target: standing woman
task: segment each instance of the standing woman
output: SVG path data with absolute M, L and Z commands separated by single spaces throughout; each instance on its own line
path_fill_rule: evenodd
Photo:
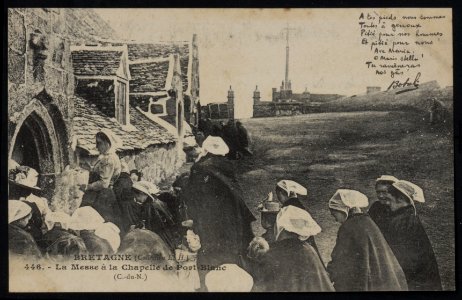
M 368 215 L 362 212 L 361 208 L 368 206 L 368 200 L 365 195 L 355 190 L 339 189 L 329 201 L 329 207 L 333 216 L 341 225 L 339 229 L 335 246 L 331 255 L 332 259 L 327 268 L 335 287 L 336 291 L 397 291 L 408 290 L 404 273 L 395 256 L 377 226 Z
M 278 199 L 281 203 L 283 208 L 288 206 L 292 206 L 308 211 L 301 201 L 298 197 L 299 195 L 306 196 L 307 194 L 307 189 L 298 183 L 294 181 L 290 180 L 282 180 L 277 183 L 276 188 L 276 194 Z M 314 236 L 310 236 L 307 241 L 314 249 L 323 263 L 322 258 L 319 252 Z
M 100 213 L 103 218 L 108 222 L 112 222 L 120 226 L 119 221 L 120 210 L 117 204 L 116 198 L 112 188 L 115 181 L 118 177 L 121 171 L 121 163 L 115 151 L 117 146 L 118 146 L 117 139 L 109 129 L 103 129 L 96 134 L 96 147 L 100 154 L 96 162 L 91 168 L 89 182 L 84 193 L 81 206 L 91 206 Z
M 306 242 L 308 238 L 321 232 L 321 228 L 312 218 L 308 212 L 302 209 L 290 205 L 282 208 L 277 217 L 275 231 L 275 242 L 269 245 L 269 250 L 263 254 L 258 265 L 258 269 L 253 272 L 255 277 L 255 283 L 254 290 L 264 292 L 284 291 L 289 292 L 315 292 L 334 291 L 332 284 L 329 279 L 328 275 L 319 257 L 312 246 Z
M 379 225 L 383 235 L 392 249 L 402 268 L 405 274 L 410 291 L 437 290 L 442 289 L 440 276 L 436 259 L 432 246 L 424 228 L 417 214 L 414 202 L 425 202 L 423 191 L 420 187 L 408 181 L 400 180 L 391 185 L 390 189 L 383 197 L 391 212 L 388 221 Z

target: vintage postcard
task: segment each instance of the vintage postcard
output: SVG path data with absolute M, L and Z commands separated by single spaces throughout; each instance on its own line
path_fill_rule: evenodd
M 8 8 L 8 206 L 9 292 L 331 292 L 354 291 L 455 291 L 452 9 L 448 8 L 264 9 L 146 9 Z

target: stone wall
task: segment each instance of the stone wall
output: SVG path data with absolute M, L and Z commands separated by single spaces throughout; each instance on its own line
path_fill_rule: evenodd
M 275 104 L 273 103 L 259 103 L 261 104 L 254 105 L 253 108 L 253 117 L 269 117 L 274 116 L 276 115 Z
M 40 162 L 42 173 L 53 173 L 61 170 L 67 164 L 72 163 L 72 155 L 68 147 L 68 140 L 72 133 L 73 104 L 69 102 L 69 96 L 73 95 L 74 85 L 74 78 L 70 58 L 70 46 L 72 38 L 67 34 L 65 24 L 66 10 L 60 9 L 22 8 L 15 9 L 9 8 L 8 13 L 8 111 L 9 120 L 8 124 L 9 152 L 11 153 L 16 137 L 23 123 L 31 113 L 35 113 L 40 110 L 39 118 L 46 124 L 42 133 L 47 136 L 53 135 L 58 137 L 51 139 L 52 144 L 50 148 L 53 153 L 45 152 L 38 158 L 55 157 L 54 161 L 51 160 Z M 60 166 L 47 167 L 46 164 L 51 162 Z M 46 119 L 52 120 L 51 124 L 47 123 Z M 51 176 L 49 180 L 55 180 Z
M 94 41 L 103 31 L 107 38 L 112 32 L 105 22 L 100 19 L 91 9 L 17 8 L 9 8 L 8 13 L 8 136 L 9 158 L 12 154 L 17 136 L 22 126 L 30 121 L 32 116 L 35 122 L 40 125 L 34 140 L 43 140 L 39 145 L 39 171 L 46 180 L 42 186 L 48 188 L 46 195 L 54 207 L 68 211 L 70 203 L 67 198 L 74 197 L 75 191 L 70 191 L 70 184 L 74 175 L 63 171 L 66 165 L 73 167 L 75 163 L 74 152 L 70 147 L 73 135 L 72 126 L 74 107 L 72 99 L 75 83 L 71 61 L 70 45 L 80 41 Z M 49 141 L 49 145 L 40 146 L 45 141 Z
M 185 155 L 183 151 L 180 152 L 183 155 L 178 155 L 179 152 L 177 146 L 173 144 L 161 146 L 151 146 L 141 152 L 137 153 L 129 152 L 120 154 L 128 165 L 130 170 L 133 169 L 137 169 L 143 173 L 143 179 L 157 184 L 175 175 L 178 170 L 183 164 L 185 161 Z
M 298 115 L 304 113 L 304 108 L 302 103 L 276 103 L 273 102 L 269 103 L 261 103 L 253 106 L 253 117 L 262 117 L 283 116 L 287 116 Z

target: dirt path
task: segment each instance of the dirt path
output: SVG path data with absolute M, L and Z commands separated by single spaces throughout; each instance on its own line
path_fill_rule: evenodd
M 242 120 L 252 137 L 255 157 L 236 163 L 236 168 L 245 193 L 246 200 L 255 215 L 259 217 L 256 206 L 280 179 L 294 179 L 308 188 L 308 197 L 304 200 L 311 213 L 324 230 L 317 237 L 317 242 L 324 260 L 329 261 L 331 252 L 335 242 L 338 226 L 331 217 L 326 204 L 337 188 L 350 188 L 359 190 L 368 196 L 371 201 L 375 200 L 374 179 L 385 173 L 414 182 L 423 188 L 427 202 L 418 206 L 418 211 L 433 245 L 438 261 L 444 289 L 449 290 L 454 289 L 454 201 L 453 178 L 453 154 L 452 137 L 447 134 L 443 134 L 441 129 L 431 128 L 422 122 L 421 116 L 407 112 L 354 112 L 350 113 L 332 113 L 305 115 L 290 117 L 255 119 Z M 263 232 L 258 223 L 254 229 L 257 234 Z

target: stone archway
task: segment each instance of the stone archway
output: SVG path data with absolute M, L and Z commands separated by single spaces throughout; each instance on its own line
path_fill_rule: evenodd
M 9 143 L 8 158 L 18 160 L 17 163 L 28 165 L 37 169 L 40 174 L 47 174 L 39 177 L 39 184 L 49 197 L 54 191 L 55 174 L 59 174 L 63 166 L 63 159 L 61 146 L 54 126 L 53 121 L 46 108 L 39 100 L 34 99 L 25 106 L 21 113 L 17 114 L 10 118 L 11 121 L 9 130 L 13 132 Z

